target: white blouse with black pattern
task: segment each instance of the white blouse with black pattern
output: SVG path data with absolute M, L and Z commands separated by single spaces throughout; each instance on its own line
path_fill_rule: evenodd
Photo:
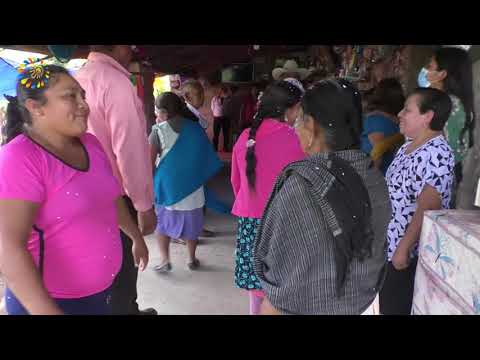
M 416 202 L 425 185 L 429 185 L 435 188 L 442 197 L 442 208 L 449 209 L 452 186 L 454 177 L 454 157 L 453 152 L 443 135 L 439 135 L 409 154 L 405 153 L 407 147 L 412 141 L 407 142 L 401 147 L 386 174 L 387 184 L 392 207 L 392 217 L 387 229 L 388 251 L 388 259 L 391 260 L 398 244 L 405 234 L 406 230 L 412 219 L 417 207 Z M 413 250 L 411 256 L 418 256 L 418 243 Z

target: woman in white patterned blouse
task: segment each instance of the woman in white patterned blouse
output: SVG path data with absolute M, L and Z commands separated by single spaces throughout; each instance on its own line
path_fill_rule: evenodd
M 417 255 L 417 244 L 420 236 L 424 211 L 449 208 L 454 172 L 454 155 L 442 132 L 451 112 L 452 106 L 451 100 L 445 92 L 431 88 L 418 88 L 408 98 L 403 109 L 399 114 L 400 131 L 408 140 L 400 149 L 388 170 L 386 176 L 392 207 L 392 216 L 387 232 L 389 261 L 385 283 L 380 293 L 380 310 L 383 315 L 409 315 L 411 310 Z

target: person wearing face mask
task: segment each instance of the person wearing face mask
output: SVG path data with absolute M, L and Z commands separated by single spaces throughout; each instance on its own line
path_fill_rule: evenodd
M 452 109 L 451 114 L 443 130 L 446 138 L 454 153 L 455 159 L 455 178 L 456 182 L 452 198 L 452 206 L 455 206 L 456 190 L 462 180 L 462 176 L 463 168 L 462 164 L 468 150 L 473 144 L 473 128 L 474 122 L 472 65 L 470 57 L 467 51 L 454 47 L 445 47 L 437 50 L 432 57 L 426 67 L 421 69 L 418 78 L 418 85 L 422 87 L 429 87 L 444 91 L 450 96 L 452 103 Z
M 288 163 L 305 158 L 293 128 L 287 123 L 292 123 L 297 116 L 302 93 L 297 87 L 285 81 L 278 81 L 267 87 L 261 98 L 251 127 L 243 131 L 233 149 L 231 181 L 235 199 L 232 214 L 238 216 L 238 226 L 236 250 L 235 279 L 236 286 L 249 292 L 250 304 L 250 314 L 255 316 L 259 313 L 263 295 L 260 284 L 253 270 L 252 255 L 253 242 L 269 196 L 277 176 Z

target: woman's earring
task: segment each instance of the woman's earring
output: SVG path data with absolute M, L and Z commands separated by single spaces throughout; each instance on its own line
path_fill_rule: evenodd
M 314 138 L 313 135 L 312 135 L 308 145 L 309 150 L 311 147 L 312 147 Z

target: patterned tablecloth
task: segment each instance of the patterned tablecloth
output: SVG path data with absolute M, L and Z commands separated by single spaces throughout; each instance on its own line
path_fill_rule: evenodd
M 419 259 L 416 272 L 412 314 L 417 315 L 480 314 L 480 211 L 450 210 L 442 210 L 440 211 L 429 211 L 425 214 L 419 248 Z

